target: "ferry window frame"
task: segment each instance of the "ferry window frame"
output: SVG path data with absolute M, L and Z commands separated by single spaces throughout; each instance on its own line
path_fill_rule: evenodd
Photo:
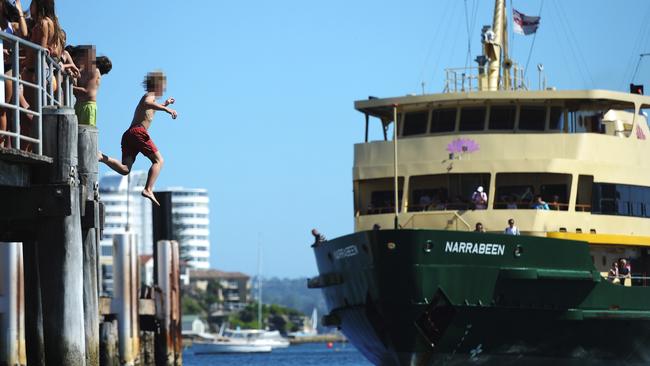
M 378 214 L 394 213 L 394 206 L 388 207 L 380 206 L 376 207 L 372 206 L 372 195 L 376 192 L 394 192 L 394 177 L 381 177 L 377 178 L 355 179 L 353 185 L 353 194 L 354 210 L 355 216 L 361 215 L 364 216 Z M 404 176 L 398 176 L 398 204 L 400 213 L 404 204 L 404 192 L 406 177 Z M 364 187 L 364 182 L 369 185 L 373 184 L 382 185 L 382 183 L 386 183 L 386 188 L 367 191 L 367 187 Z M 369 213 L 372 209 L 373 213 Z
M 430 133 L 429 132 L 431 121 L 431 108 L 427 109 L 417 109 L 409 111 L 402 111 L 401 114 L 399 130 L 399 137 L 409 137 L 424 136 Z M 423 132 L 405 135 L 404 131 L 406 127 L 406 119 L 409 114 L 426 114 L 426 120 Z
M 548 131 L 549 121 L 550 106 L 546 104 L 524 103 L 520 103 L 518 106 L 516 126 L 516 131 L 524 133 L 542 133 Z M 537 108 L 544 109 L 545 116 L 543 125 L 541 129 L 521 129 L 521 120 L 522 110 L 527 108 L 532 108 L 530 109 Z
M 442 135 L 447 134 L 454 133 L 458 132 L 459 106 L 450 106 L 440 105 L 435 107 L 431 108 L 429 119 L 429 125 L 428 134 L 435 135 Z M 433 117 L 435 111 L 445 110 L 448 111 L 454 110 L 454 121 L 451 130 L 437 131 L 433 131 L 434 124 Z
M 542 197 L 549 205 L 550 210 L 563 211 L 570 211 L 571 191 L 573 183 L 573 178 L 571 173 L 559 172 L 541 172 L 530 171 L 526 172 L 496 172 L 494 179 L 494 195 L 492 203 L 492 208 L 498 210 L 507 210 L 507 204 L 511 202 L 517 205 L 517 209 L 523 210 L 534 209 L 531 205 L 537 195 L 542 195 Z M 558 187 L 563 185 L 567 188 L 562 196 L 555 206 L 551 205 L 550 193 L 544 188 Z M 520 194 L 508 193 L 507 190 L 522 189 L 529 189 Z M 516 195 L 522 196 L 517 200 L 509 200 Z M 507 199 L 501 199 L 504 197 L 510 197 Z
M 511 103 L 498 103 L 489 105 L 487 112 L 487 125 L 485 129 L 488 131 L 508 131 L 512 132 L 516 131 L 517 127 L 518 118 L 519 112 L 519 106 Z M 491 127 L 492 122 L 493 110 L 494 108 L 501 109 L 511 108 L 515 110 L 512 117 L 512 127 L 508 128 L 495 128 Z
M 488 106 L 483 104 L 478 104 L 474 105 L 470 103 L 469 105 L 459 106 L 457 113 L 457 132 L 480 132 L 485 131 L 488 119 Z M 483 110 L 483 121 L 481 129 L 461 129 L 461 125 L 463 120 L 463 111 L 467 109 Z
M 592 192 L 592 214 L 601 215 L 619 216 L 643 218 L 650 218 L 650 186 L 644 186 L 603 182 L 594 182 Z M 609 195 L 604 199 L 602 192 L 606 189 Z M 607 209 L 603 210 L 603 202 L 607 203 Z M 644 199 L 640 201 L 635 199 L 640 197 Z

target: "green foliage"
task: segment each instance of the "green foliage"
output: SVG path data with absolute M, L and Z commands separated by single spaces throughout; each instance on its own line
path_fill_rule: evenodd
M 181 305 L 182 313 L 188 315 L 192 314 L 193 315 L 206 315 L 207 311 L 200 302 L 193 298 L 188 296 L 184 296 L 181 300 Z
M 282 333 L 286 334 L 288 332 L 293 331 L 297 328 L 290 320 L 290 316 L 303 316 L 303 314 L 293 309 L 290 309 L 279 305 L 273 304 L 268 305 L 264 304 L 262 307 L 262 315 L 263 323 L 261 328 L 267 327 L 271 330 L 278 330 Z M 229 318 L 230 327 L 233 328 L 239 327 L 243 329 L 255 329 L 260 328 L 258 325 L 258 316 L 257 303 L 251 303 L 236 314 L 232 314 Z

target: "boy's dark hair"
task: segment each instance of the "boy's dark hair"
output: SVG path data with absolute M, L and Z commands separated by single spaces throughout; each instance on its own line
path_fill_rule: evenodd
M 95 61 L 97 69 L 99 70 L 101 75 L 104 75 L 109 73 L 112 69 L 112 63 L 108 57 L 104 56 L 98 56 Z
M 149 72 L 144 79 L 142 84 L 145 89 L 149 92 L 150 92 L 154 91 L 155 87 L 156 86 L 166 81 L 166 78 L 163 72 L 159 71 L 155 71 L 153 72 Z

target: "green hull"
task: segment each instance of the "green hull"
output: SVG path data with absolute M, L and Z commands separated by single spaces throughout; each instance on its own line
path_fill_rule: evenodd
M 324 320 L 331 325 L 337 326 L 370 361 L 378 365 L 520 365 L 647 364 L 650 360 L 650 289 L 642 287 L 625 287 L 609 283 L 594 268 L 587 244 L 583 242 L 533 237 L 464 232 L 425 230 L 377 230 L 357 233 L 322 243 L 314 249 L 320 275 L 310 281 L 310 287 L 322 288 L 330 313 Z

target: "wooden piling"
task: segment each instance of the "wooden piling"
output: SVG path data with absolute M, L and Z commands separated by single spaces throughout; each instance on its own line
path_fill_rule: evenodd
M 162 240 L 156 243 L 157 248 L 155 261 L 156 261 L 158 288 L 161 293 L 156 295 L 156 316 L 157 320 L 161 326 L 160 332 L 156 335 L 155 350 L 156 365 L 173 366 L 178 366 L 182 365 L 181 308 L 180 310 L 180 278 L 179 249 L 177 241 Z
M 24 334 L 23 301 L 22 291 L 23 287 L 22 248 L 22 244 L 15 242 L 0 242 L 0 365 L 23 365 L 26 363 L 24 345 Z
M 80 184 L 81 197 L 83 252 L 83 296 L 86 351 L 86 366 L 99 366 L 99 323 L 98 300 L 98 248 L 97 233 L 100 229 L 99 220 L 98 164 L 97 153 L 97 128 L 86 125 L 78 125 L 78 172 Z
M 25 334 L 27 365 L 32 366 L 45 366 L 42 304 L 40 286 L 40 277 L 38 261 L 38 247 L 36 242 L 32 241 L 23 242 L 24 274 L 25 302 Z
M 48 184 L 61 187 L 55 190 L 55 194 L 69 196 L 71 211 L 69 215 L 56 217 L 40 217 L 36 228 L 37 234 L 42 303 L 45 358 L 47 365 L 84 366 L 86 357 L 83 302 L 83 250 L 81 232 L 79 189 L 77 177 L 77 146 L 78 135 L 77 120 L 73 110 L 69 108 L 56 109 L 52 108 L 43 108 L 43 153 L 53 158 L 53 165 L 48 169 L 47 178 Z
M 99 347 L 100 353 L 100 366 L 119 366 L 118 346 L 116 321 L 105 321 L 100 324 L 100 343 Z

